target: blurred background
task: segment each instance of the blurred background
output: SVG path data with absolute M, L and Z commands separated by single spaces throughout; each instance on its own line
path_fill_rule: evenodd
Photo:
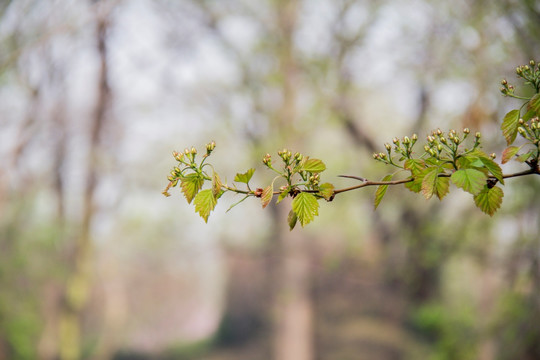
M 169 199 L 161 195 L 169 170 L 176 164 L 170 152 L 217 141 L 213 162 L 222 179 L 231 182 L 235 174 L 256 166 L 253 184 L 264 188 L 273 177 L 261 164 L 263 155 L 285 147 L 325 161 L 328 169 L 321 178 L 343 188 L 357 183 L 336 176 L 347 174 L 379 179 L 391 170 L 372 160 L 371 153 L 382 151 L 384 142 L 416 132 L 422 140 L 432 128 L 483 131 L 485 153 L 501 153 L 505 145 L 498 129 L 505 112 L 522 104 L 499 95 L 499 80 L 515 81 L 514 68 L 540 56 L 540 5 L 534 0 L 465 1 L 419 0 L 78 0 L 0 0 L 0 359 L 178 359 L 251 360 L 540 359 L 540 182 L 524 177 L 507 181 L 502 209 L 491 218 L 475 208 L 470 194 L 454 190 L 444 201 L 427 200 L 402 188 L 391 188 L 375 213 L 371 187 L 339 196 L 331 203 L 323 203 L 315 223 L 289 232 L 286 220 L 289 204 L 263 208 L 252 198 L 225 214 L 226 209 L 241 198 L 226 194 L 205 225 L 176 188 Z M 505 164 L 505 174 L 521 167 Z

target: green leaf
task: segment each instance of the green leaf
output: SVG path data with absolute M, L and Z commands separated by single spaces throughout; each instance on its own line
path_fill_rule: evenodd
M 503 135 L 507 141 L 507 145 L 511 145 L 514 141 L 517 135 L 517 130 L 519 126 L 519 122 L 520 110 L 512 110 L 505 115 L 501 128 Z
M 482 210 L 485 213 L 491 216 L 499 209 L 502 203 L 502 199 L 504 195 L 503 190 L 499 187 L 495 186 L 490 189 L 486 184 L 482 191 L 475 195 L 474 199 L 476 206 Z
M 248 183 L 252 177 L 255 170 L 254 168 L 250 168 L 249 170 L 242 174 L 241 173 L 237 173 L 234 179 L 235 182 L 239 182 L 248 184 Z
M 276 204 L 278 204 L 285 199 L 288 195 L 290 191 L 290 190 L 289 186 L 286 190 L 284 190 L 280 193 L 276 202 Z
M 313 221 L 314 217 L 318 215 L 318 211 L 319 205 L 316 198 L 312 193 L 302 192 L 296 196 L 292 202 L 292 209 L 298 218 L 302 227 Z
M 217 198 L 221 191 L 222 183 L 220 179 L 218 174 L 215 172 L 213 172 L 212 181 L 212 193 L 214 194 Z
M 502 163 L 504 164 L 511 160 L 519 151 L 522 148 L 520 147 L 514 146 L 510 146 L 503 151 L 502 156 Z
M 388 186 L 389 185 L 379 185 L 375 193 L 374 208 L 376 209 L 382 200 L 387 190 Z M 390 181 L 394 175 L 390 174 L 383 177 L 384 178 L 380 181 Z
M 482 190 L 485 185 L 487 180 L 487 176 L 481 171 L 474 169 L 461 169 L 453 173 L 451 177 L 451 181 L 457 186 L 470 193 L 474 195 L 478 194 Z
M 540 94 L 536 93 L 533 97 L 529 102 L 527 108 L 535 112 L 537 116 L 540 116 Z
M 425 167 L 425 162 L 421 160 L 417 159 L 407 159 L 404 164 L 405 169 L 410 170 L 412 174 L 414 174 L 418 173 L 424 169 Z
M 308 159 L 304 164 L 301 170 L 314 173 L 318 173 L 323 172 L 326 168 L 326 167 L 322 160 L 316 159 Z
M 197 194 L 202 187 L 204 182 L 204 178 L 197 173 L 192 173 L 185 176 L 180 179 L 182 191 L 189 204 Z
M 503 173 L 502 170 L 499 165 L 495 162 L 489 157 L 480 157 L 480 159 L 485 167 L 489 170 L 489 171 L 500 183 L 504 185 Z
M 423 194 L 426 199 L 430 199 L 434 194 L 441 200 L 449 191 L 449 177 L 439 177 L 440 172 L 440 168 L 436 167 L 434 168 L 429 168 L 429 171 L 425 172 L 422 182 L 421 190 Z
M 527 122 L 534 117 L 537 116 L 537 111 L 536 113 L 533 109 L 529 109 L 522 118 L 523 118 L 524 122 Z
M 319 186 L 319 193 L 325 200 L 330 201 L 332 200 L 334 193 L 334 185 L 330 183 L 324 183 Z
M 293 230 L 297 222 L 298 217 L 297 217 L 296 213 L 292 210 L 291 209 L 288 215 L 288 224 L 291 232 Z
M 273 184 L 268 186 L 263 190 L 261 197 L 261 201 L 263 209 L 266 208 L 271 201 L 273 196 Z
M 207 222 L 210 213 L 215 207 L 217 203 L 217 199 L 214 195 L 212 189 L 201 190 L 195 197 L 194 200 L 195 207 L 195 211 L 198 212 L 201 217 Z
M 530 157 L 534 156 L 534 150 L 532 150 L 528 152 L 520 155 L 515 159 L 520 162 L 524 162 L 528 160 L 529 160 Z

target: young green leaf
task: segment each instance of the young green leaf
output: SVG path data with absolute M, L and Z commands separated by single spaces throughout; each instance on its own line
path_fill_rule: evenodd
M 502 156 L 502 163 L 504 164 L 511 160 L 519 151 L 522 148 L 520 147 L 514 146 L 510 146 L 503 151 Z
M 325 200 L 330 201 L 332 198 L 334 194 L 334 185 L 330 183 L 324 183 L 319 186 L 319 193 Z
M 489 171 L 500 183 L 504 185 L 504 181 L 503 174 L 502 170 L 499 165 L 495 162 L 489 157 L 480 157 L 480 159 L 483 164 Z
M 182 191 L 189 204 L 197 194 L 203 185 L 205 179 L 200 175 L 196 173 L 192 173 L 185 176 L 180 179 Z
M 388 186 L 389 185 L 379 185 L 376 190 L 375 195 L 374 204 L 374 208 L 376 209 L 382 200 L 387 190 Z M 383 177 L 382 181 L 391 181 L 391 180 L 393 176 L 394 175 L 390 174 Z
M 314 217 L 318 215 L 318 211 L 319 205 L 315 196 L 310 193 L 302 192 L 296 196 L 292 202 L 292 209 L 298 218 L 302 227 L 313 221 Z
M 326 168 L 326 167 L 322 160 L 316 159 L 308 159 L 304 164 L 301 170 L 314 173 L 318 173 L 323 172 Z
M 410 170 L 412 174 L 417 173 L 421 171 L 425 168 L 425 163 L 423 160 L 417 159 L 407 159 L 404 164 L 405 169 Z
M 248 183 L 252 177 L 255 170 L 254 168 L 250 168 L 249 170 L 242 174 L 241 173 L 237 173 L 234 179 L 235 182 Z
M 536 93 L 530 101 L 527 108 L 530 110 L 534 111 L 536 114 L 536 116 L 540 116 L 540 94 Z
M 210 213 L 215 207 L 217 203 L 217 199 L 214 195 L 212 189 L 201 190 L 195 197 L 194 200 L 195 207 L 195 211 L 198 212 L 201 217 L 207 222 Z
M 271 201 L 273 196 L 273 184 L 268 186 L 263 190 L 261 197 L 261 201 L 263 209 L 266 208 Z
M 461 169 L 453 173 L 451 177 L 451 181 L 457 186 L 470 193 L 474 195 L 478 194 L 483 188 L 486 183 L 487 179 L 486 174 L 481 171 L 474 169 Z
M 512 110 L 505 115 L 501 128 L 503 135 L 507 141 L 507 145 L 511 145 L 514 141 L 517 135 L 517 130 L 519 126 L 519 122 L 520 110 Z
M 276 202 L 276 204 L 278 204 L 285 199 L 288 195 L 290 191 L 290 188 L 286 188 L 288 189 L 281 191 Z
M 293 230 L 297 222 L 298 217 L 297 217 L 296 213 L 292 210 L 291 209 L 288 215 L 288 224 L 291 232 Z
M 216 198 L 219 194 L 220 194 L 222 185 L 222 183 L 220 179 L 218 174 L 215 172 L 213 172 L 212 181 L 212 192 Z
M 495 186 L 489 189 L 486 184 L 482 191 L 475 195 L 474 199 L 476 206 L 482 210 L 485 213 L 491 216 L 499 209 L 502 203 L 502 199 L 504 195 L 503 190 L 499 187 Z
M 439 166 L 434 168 L 429 168 L 429 170 L 425 172 L 423 177 L 421 189 L 423 194 L 426 199 L 430 199 L 434 194 L 441 200 L 449 191 L 449 181 L 448 177 L 439 177 L 440 171 Z
M 517 156 L 516 160 L 520 162 L 524 162 L 528 160 L 533 156 L 534 156 L 534 150 L 532 150 L 528 152 Z

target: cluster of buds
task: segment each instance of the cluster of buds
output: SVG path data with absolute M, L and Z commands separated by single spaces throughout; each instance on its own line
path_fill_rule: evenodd
M 514 94 L 515 87 L 513 85 L 509 84 L 507 80 L 505 79 L 504 78 L 501 82 L 502 87 L 500 89 L 501 93 L 506 96 Z M 515 71 L 519 71 L 519 67 L 518 69 Z M 519 72 L 518 73 L 519 75 Z
M 278 151 L 278 154 L 282 159 L 285 163 L 288 163 L 292 157 L 292 152 L 286 149 L 282 149 L 284 150 Z
M 272 162 L 271 155 L 267 153 L 263 158 L 262 160 L 263 164 L 265 164 L 267 166 L 271 166 Z
M 211 141 L 210 143 L 206 144 L 206 152 L 207 150 L 206 156 L 209 156 L 215 148 L 216 144 L 215 141 Z
M 529 122 L 525 122 L 524 120 L 520 118 L 519 121 L 520 126 L 518 127 L 518 131 L 521 136 L 532 142 L 536 145 L 538 145 L 540 141 L 540 120 L 537 116 L 533 118 L 531 118 Z
M 320 176 L 320 174 L 318 173 L 314 173 L 313 175 L 309 177 L 309 181 L 311 185 L 316 186 L 319 184 Z
M 173 153 L 172 154 L 176 161 L 181 162 L 183 162 L 184 154 L 185 153 L 178 153 L 177 151 L 173 151 Z
M 454 130 L 450 130 L 447 134 L 443 133 L 440 129 L 435 130 L 426 138 L 428 144 L 424 146 L 424 151 L 431 156 L 439 158 L 441 153 L 445 150 L 452 154 L 456 154 L 459 145 L 463 143 L 470 133 L 470 131 L 467 127 L 462 130 L 462 137 Z M 475 135 L 475 142 L 473 148 L 477 148 L 480 143 L 481 134 L 478 131 Z

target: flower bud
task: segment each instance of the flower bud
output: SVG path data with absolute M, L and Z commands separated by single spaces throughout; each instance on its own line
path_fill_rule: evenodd
M 428 145 L 425 145 L 424 148 L 425 152 L 429 152 L 430 148 Z
M 435 140 L 436 139 L 432 136 L 430 134 L 427 138 L 427 140 L 429 143 L 433 143 Z
M 534 60 L 530 60 L 529 65 L 530 63 L 530 66 L 534 67 L 535 65 L 535 61 Z
M 396 137 L 395 136 L 392 140 L 394 144 L 399 145 L 399 143 L 400 143 L 398 138 Z
M 463 131 L 464 134 L 469 134 L 470 133 L 470 129 L 468 128 L 464 128 Z
M 479 139 L 481 138 L 481 133 L 480 132 L 476 132 L 475 135 L 476 138 Z
M 445 137 L 441 137 L 440 140 L 441 143 L 446 144 L 447 142 L 446 138 Z
M 384 144 L 386 145 L 384 145 L 387 150 L 387 151 L 391 151 L 391 145 L 387 143 Z
M 496 154 L 495 153 L 491 153 L 490 155 L 491 159 L 495 159 L 496 158 Z
M 437 147 L 437 149 L 439 152 L 443 150 L 441 149 L 443 149 L 441 144 L 438 144 Z
M 526 133 L 525 128 L 521 127 L 520 128 L 519 126 L 518 131 L 521 135 L 525 135 Z
M 459 144 L 460 143 L 460 139 L 457 137 L 453 137 L 453 139 L 452 139 L 455 144 Z
M 187 147 L 184 151 L 185 155 L 189 155 L 190 153 L 190 151 Z
M 375 153 L 373 153 L 372 156 L 375 160 L 378 160 L 379 158 L 379 154 Z
M 439 129 L 437 129 L 436 132 L 437 135 L 442 135 L 442 131 Z
M 524 121 L 521 117 L 518 121 L 519 124 L 523 125 L 524 123 Z
M 191 154 L 195 155 L 196 153 L 197 155 L 197 151 L 195 147 L 192 147 L 191 150 Z
M 415 143 L 418 139 L 418 137 L 416 133 L 415 132 L 412 136 L 412 139 Z
M 506 86 L 508 83 L 506 79 L 504 79 L 501 81 L 501 85 Z
M 410 140 L 406 135 L 403 140 L 403 143 L 408 144 L 410 143 Z

